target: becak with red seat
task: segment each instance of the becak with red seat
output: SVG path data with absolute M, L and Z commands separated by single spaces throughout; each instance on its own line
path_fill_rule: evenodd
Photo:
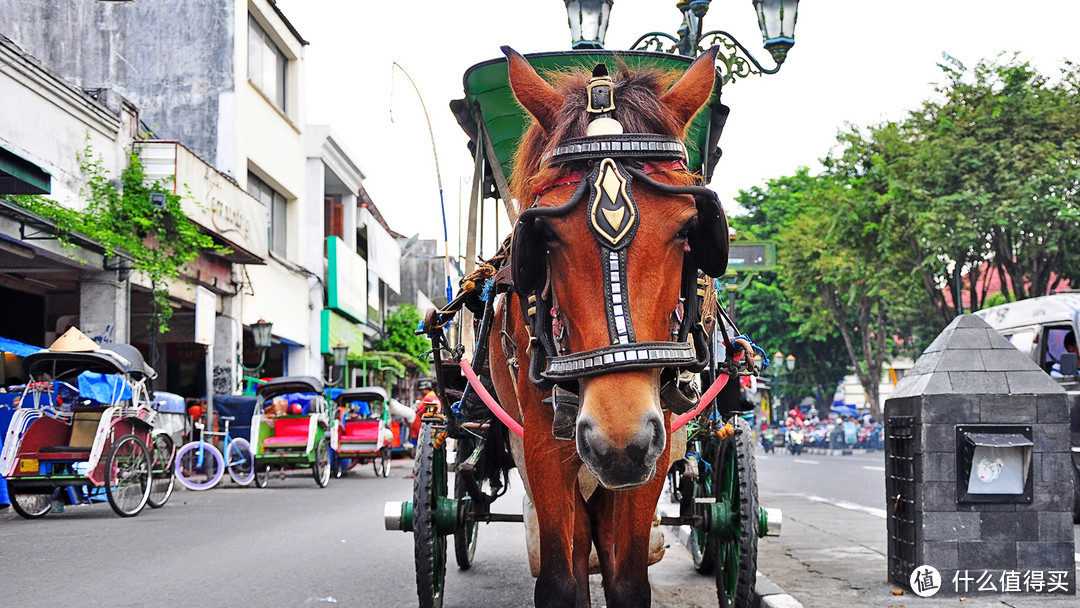
M 272 379 L 257 388 L 258 402 L 251 422 L 251 443 L 255 455 L 256 483 L 258 487 L 266 487 L 271 467 L 283 470 L 309 468 L 319 487 L 326 487 L 330 475 L 331 423 L 322 381 L 317 378 L 305 376 L 289 376 Z M 283 400 L 287 405 L 282 408 Z

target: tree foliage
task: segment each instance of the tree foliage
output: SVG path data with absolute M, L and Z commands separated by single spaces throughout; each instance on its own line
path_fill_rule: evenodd
M 87 201 L 86 207 L 80 210 L 41 196 L 21 196 L 15 198 L 20 205 L 55 222 L 58 229 L 57 237 L 64 246 L 70 246 L 70 235 L 78 233 L 93 239 L 103 247 L 106 256 L 113 256 L 122 251 L 132 258 L 132 270 L 143 274 L 150 284 L 154 300 L 150 331 L 166 333 L 173 309 L 169 304 L 169 283 L 179 277 L 185 266 L 196 259 L 202 251 L 226 252 L 187 218 L 182 209 L 180 196 L 173 194 L 160 182 L 148 183 L 140 157 L 134 150 L 129 153 L 129 162 L 116 181 L 110 178 L 99 157 L 89 145 L 78 154 L 80 166 L 87 179 L 86 186 L 80 193 Z M 155 193 L 165 193 L 164 203 L 153 203 L 150 196 Z
M 1058 79 L 1050 79 L 1015 57 L 981 62 L 970 70 L 949 57 L 943 66 L 944 80 L 922 106 L 901 120 L 866 127 L 848 126 L 838 134 L 839 150 L 822 161 L 826 171 L 812 177 L 806 169 L 742 194 L 739 200 L 749 213 L 732 223 L 752 236 L 777 241 L 781 267 L 775 279 L 781 289 L 757 293 L 772 303 L 768 312 L 743 314 L 771 324 L 790 346 L 813 336 L 825 342 L 837 335 L 875 410 L 884 361 L 898 353 L 916 353 L 958 312 L 957 303 L 966 301 L 975 309 L 1003 301 L 1048 294 L 1065 280 L 1075 283 L 1080 277 L 1080 72 L 1069 62 Z M 1002 295 L 990 287 L 996 282 L 1006 291 Z
M 401 353 L 409 357 L 416 365 L 422 373 L 427 373 L 428 369 L 427 354 L 431 347 L 430 341 L 427 337 L 414 333 L 422 319 L 419 309 L 415 306 L 410 304 L 402 304 L 385 315 L 384 320 L 385 329 L 383 338 L 375 342 L 373 346 L 376 351 L 385 351 Z

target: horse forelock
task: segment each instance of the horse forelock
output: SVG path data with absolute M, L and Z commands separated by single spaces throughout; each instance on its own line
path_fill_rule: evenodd
M 515 154 L 511 179 L 511 190 L 520 211 L 531 206 L 536 189 L 555 182 L 562 176 L 583 169 L 572 164 L 555 167 L 541 167 L 541 158 L 564 140 L 585 136 L 590 116 L 586 111 L 586 90 L 591 74 L 581 69 L 568 72 L 561 72 L 550 75 L 556 90 L 564 99 L 554 125 L 549 125 L 546 130 L 534 121 L 524 135 Z M 626 133 L 650 133 L 682 137 L 685 129 L 665 110 L 660 98 L 682 74 L 677 72 L 648 68 L 629 71 L 623 63 L 617 59 L 617 71 L 614 76 L 616 106 L 614 114 Z

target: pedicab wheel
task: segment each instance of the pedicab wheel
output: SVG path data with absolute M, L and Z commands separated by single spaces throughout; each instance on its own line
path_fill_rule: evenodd
M 318 440 L 315 449 L 314 459 L 312 463 L 312 474 L 318 486 L 321 488 L 327 487 L 330 477 L 330 450 L 328 438 L 324 436 Z
M 377 457 L 373 460 L 373 465 L 376 475 L 381 477 L 388 478 L 389 474 L 391 456 L 390 455 L 390 447 L 383 447 L 378 450 Z
M 231 479 L 240 486 L 247 486 L 254 480 L 255 472 L 254 459 L 250 444 L 245 438 L 234 438 L 228 445 L 224 455 L 227 470 Z
M 716 539 L 716 574 L 718 600 L 721 607 L 748 608 L 751 604 L 756 579 L 758 500 L 754 451 L 751 442 L 752 430 L 745 420 L 737 416 L 732 420 L 737 432 L 721 441 L 714 466 L 714 494 L 718 505 L 727 504 L 730 510 L 730 524 Z
M 51 511 L 53 498 L 57 495 L 58 490 L 53 490 L 42 493 L 26 493 L 10 485 L 10 490 L 11 506 L 17 514 L 26 519 L 35 519 L 43 517 Z
M 174 451 L 174 442 L 170 435 L 162 432 L 153 437 L 153 444 L 151 454 L 151 489 L 147 504 L 152 508 L 160 508 L 168 501 L 174 489 L 175 481 L 173 461 Z
M 445 445 L 437 449 L 434 444 L 435 430 L 428 424 L 423 424 L 418 442 L 418 453 L 414 463 L 413 520 L 414 550 L 417 590 L 420 608 L 442 608 L 446 567 L 446 536 L 438 532 L 436 514 L 440 499 L 447 497 L 447 471 Z
M 698 526 L 691 529 L 689 546 L 695 569 L 699 573 L 707 575 L 714 573 L 716 554 L 716 539 L 705 526 Z M 697 503 L 697 498 L 713 497 L 713 472 L 705 461 L 687 457 L 687 468 L 693 467 L 696 471 L 696 476 L 693 487 L 693 494 L 695 501 L 695 513 L 700 516 L 704 516 L 708 503 Z M 700 448 L 697 453 L 702 455 Z
M 114 443 L 106 461 L 105 482 L 107 499 L 115 512 L 122 517 L 136 516 L 146 505 L 151 491 L 151 459 L 149 450 L 140 438 L 132 434 L 128 434 L 121 437 Z
M 254 479 L 255 485 L 259 488 L 265 488 L 267 487 L 270 474 L 270 466 L 256 462 L 255 465 Z
M 459 525 L 454 534 L 454 545 L 456 562 L 459 568 L 465 570 L 470 568 L 475 554 L 478 532 L 478 524 L 474 521 L 467 521 L 462 515 L 471 509 L 471 501 L 464 486 L 455 480 L 455 494 L 459 507 Z

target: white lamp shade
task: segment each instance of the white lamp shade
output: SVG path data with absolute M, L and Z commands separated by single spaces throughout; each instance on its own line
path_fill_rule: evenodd
M 611 8 L 614 0 L 564 0 L 566 7 L 572 42 L 572 49 L 603 48 Z

